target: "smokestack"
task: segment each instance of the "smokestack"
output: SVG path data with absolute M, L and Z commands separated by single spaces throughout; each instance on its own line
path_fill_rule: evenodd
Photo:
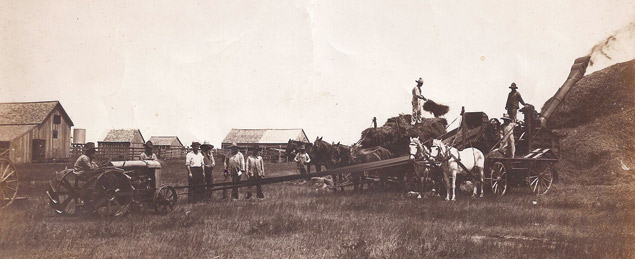
M 86 129 L 74 128 L 73 131 L 73 144 L 85 144 L 86 136 Z
M 567 79 L 564 83 L 558 90 L 554 96 L 548 104 L 541 110 L 539 119 L 542 128 L 546 127 L 546 123 L 549 118 L 553 112 L 558 107 L 569 91 L 584 75 L 585 73 L 591 57 L 589 55 L 584 57 L 580 57 L 575 60 Z

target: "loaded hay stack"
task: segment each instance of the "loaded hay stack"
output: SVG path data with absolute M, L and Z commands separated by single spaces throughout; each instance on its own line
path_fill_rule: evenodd
M 394 156 L 408 155 L 409 151 L 408 146 L 410 142 L 409 138 L 413 133 L 423 141 L 440 136 L 446 133 L 447 120 L 443 118 L 423 118 L 422 122 L 412 126 L 410 122 L 411 120 L 411 115 L 400 114 L 399 116 L 389 118 L 383 126 L 375 128 L 368 128 L 362 131 L 361 138 L 358 142 L 365 148 L 381 146 L 393 152 Z
M 547 125 L 563 136 L 561 140 L 562 159 L 558 166 L 558 171 L 571 173 L 565 179 L 571 176 L 577 176 L 595 183 L 610 183 L 615 180 L 635 180 L 635 136 L 635 91 L 635 59 L 624 63 L 619 63 L 588 75 L 581 79 L 562 101 L 560 106 L 556 110 Z

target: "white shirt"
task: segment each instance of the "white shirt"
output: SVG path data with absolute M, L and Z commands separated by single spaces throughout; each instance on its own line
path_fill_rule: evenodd
M 190 152 L 186 155 L 186 166 L 193 167 L 202 167 L 204 164 L 204 157 L 200 151 L 198 153 Z

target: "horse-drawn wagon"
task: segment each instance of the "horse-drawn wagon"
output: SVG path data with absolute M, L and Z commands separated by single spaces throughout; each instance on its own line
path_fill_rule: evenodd
M 59 214 L 72 215 L 79 213 L 95 213 L 102 216 L 115 217 L 127 214 L 131 209 L 140 208 L 150 208 L 159 213 L 166 213 L 173 210 L 177 200 L 176 191 L 171 186 L 161 185 L 161 164 L 157 161 L 116 161 L 101 163 L 99 169 L 93 172 L 78 173 L 71 169 L 67 169 L 56 173 L 55 179 L 51 181 L 47 193 L 51 207 Z
M 549 100 L 539 114 L 532 105 L 526 105 L 521 111 L 524 116 L 524 121 L 519 121 L 513 131 L 514 137 L 517 141 L 515 147 L 515 153 L 505 155 L 497 148 L 500 141 L 500 124 L 497 119 L 489 119 L 484 112 L 461 112 L 462 118 L 461 126 L 441 136 L 434 146 L 445 146 L 459 150 L 474 148 L 483 152 L 485 156 L 484 163 L 484 176 L 482 180 L 470 173 L 457 177 L 459 182 L 470 180 L 487 184 L 495 196 L 503 196 L 508 190 L 511 185 L 527 185 L 534 194 L 541 195 L 547 193 L 558 176 L 554 166 L 558 162 L 559 146 L 559 136 L 547 127 L 547 120 L 570 89 L 583 77 L 590 58 L 588 56 L 576 59 L 569 75 L 566 81 L 553 98 Z M 436 151 L 433 160 L 444 161 L 450 160 L 455 162 L 465 171 L 469 171 L 459 158 L 445 151 Z

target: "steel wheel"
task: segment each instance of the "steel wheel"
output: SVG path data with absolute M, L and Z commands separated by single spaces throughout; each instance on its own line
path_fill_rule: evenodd
M 96 180 L 92 189 L 92 203 L 94 211 L 99 215 L 103 217 L 119 217 L 127 214 L 130 208 L 132 201 L 132 187 L 127 179 L 122 173 L 115 171 L 107 172 L 102 175 Z
M 6 159 L 0 159 L 0 209 L 6 207 L 12 203 L 15 199 L 17 195 L 18 187 L 18 174 L 16 168 L 12 162 Z
M 79 193 L 80 186 L 75 186 L 78 180 L 77 175 L 70 170 L 60 172 L 62 175 L 61 179 L 57 179 L 50 182 L 50 187 L 47 193 L 49 199 L 49 203 L 55 210 L 57 214 L 73 215 L 77 213 L 79 203 L 82 203 Z
M 507 189 L 508 185 L 508 174 L 505 165 L 501 162 L 496 162 L 490 167 L 490 171 L 491 185 L 492 191 L 496 196 L 500 197 L 504 195 Z
M 153 199 L 153 206 L 156 213 L 162 214 L 166 214 L 174 210 L 175 205 L 177 201 L 177 195 L 175 189 L 170 186 L 162 186 L 157 190 L 155 191 Z
M 538 195 L 542 195 L 547 193 L 551 186 L 553 182 L 553 173 L 554 169 L 552 164 L 544 165 L 546 164 L 541 164 L 530 169 L 530 174 L 527 179 L 530 189 L 534 194 Z

